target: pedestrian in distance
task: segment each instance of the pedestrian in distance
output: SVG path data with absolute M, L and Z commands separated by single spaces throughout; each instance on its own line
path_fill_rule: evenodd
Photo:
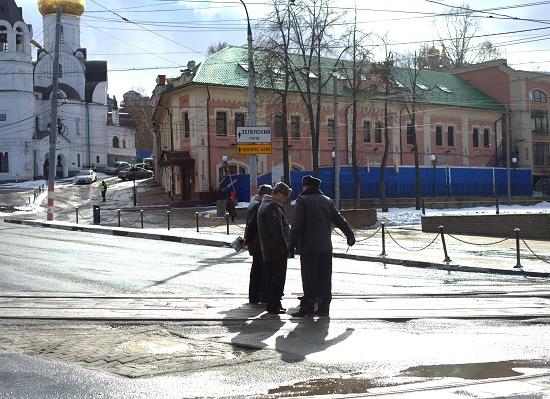
M 228 198 L 226 204 L 226 210 L 230 217 L 231 217 L 231 221 L 234 222 L 237 215 L 236 210 L 236 206 L 238 202 L 237 195 L 237 193 L 233 191 Z
M 265 303 L 267 296 L 266 292 L 267 284 L 267 273 L 265 269 L 258 230 L 257 215 L 264 195 L 271 195 L 273 190 L 272 185 L 261 185 L 258 189 L 258 193 L 251 201 L 247 211 L 247 220 L 243 239 L 248 248 L 249 253 L 253 259 L 250 272 L 249 289 L 249 303 L 254 304 Z
M 287 259 L 291 256 L 288 244 L 290 228 L 284 213 L 283 205 L 288 199 L 292 191 L 286 184 L 281 182 L 276 184 L 271 195 L 265 195 L 258 210 L 257 219 L 261 249 L 267 272 L 267 300 L 266 311 L 271 314 L 281 314 L 287 312 L 282 306 L 281 301 L 283 294 L 286 277 L 287 265 Z
M 99 185 L 99 190 L 102 196 L 102 202 L 105 202 L 106 200 L 107 185 L 103 179 Z
M 329 316 L 331 299 L 332 257 L 333 248 L 331 239 L 332 225 L 336 225 L 345 235 L 349 246 L 353 246 L 355 242 L 355 236 L 349 224 L 341 215 L 330 198 L 324 195 L 320 189 L 321 180 L 312 176 L 304 176 L 302 180 L 303 191 L 297 198 L 291 233 L 290 250 L 300 255 L 303 295 L 299 310 L 291 315 L 295 317 L 306 317 L 315 315 L 322 316 Z

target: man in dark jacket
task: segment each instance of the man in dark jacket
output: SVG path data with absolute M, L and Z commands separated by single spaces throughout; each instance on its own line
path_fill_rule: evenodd
M 258 210 L 261 204 L 264 195 L 271 195 L 273 188 L 269 185 L 261 185 L 258 189 L 258 194 L 252 199 L 248 208 L 246 225 L 244 235 L 244 239 L 249 252 L 253 259 L 250 273 L 249 292 L 249 303 L 254 304 L 265 302 L 267 297 L 265 279 L 266 274 L 261 250 L 260 239 L 258 232 L 257 216 Z
M 266 312 L 273 314 L 281 314 L 286 312 L 281 303 L 281 299 L 283 294 L 287 267 L 287 260 L 290 254 L 288 248 L 289 230 L 289 226 L 284 213 L 283 205 L 288 199 L 292 191 L 285 183 L 277 183 L 273 190 L 272 195 L 265 195 L 259 208 L 257 215 L 258 230 L 259 234 L 262 253 L 268 274 L 269 287 L 268 288 Z
M 321 181 L 313 176 L 305 176 L 302 181 L 303 191 L 297 198 L 291 233 L 290 247 L 291 253 L 295 249 L 300 256 L 303 290 L 304 294 L 299 311 L 291 315 L 295 317 L 311 316 L 315 314 L 321 316 L 329 316 L 331 298 L 332 253 L 333 249 L 331 240 L 332 224 L 336 225 L 345 235 L 349 246 L 353 246 L 355 242 L 355 236 L 350 226 L 337 210 L 332 200 L 321 192 L 320 187 Z

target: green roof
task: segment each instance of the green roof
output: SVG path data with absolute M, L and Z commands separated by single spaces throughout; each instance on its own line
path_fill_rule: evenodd
M 416 92 L 419 102 L 437 105 L 501 111 L 505 107 L 496 101 L 457 76 L 452 73 L 424 70 L 418 72 Z M 248 87 L 247 48 L 229 46 L 207 58 L 200 64 L 192 81 L 198 84 L 204 84 L 235 87 Z M 269 79 L 263 78 L 258 66 L 264 52 L 256 51 L 254 55 L 257 73 L 256 87 L 270 90 L 272 83 Z M 393 67 L 392 74 L 395 80 L 402 84 L 404 88 L 410 87 L 410 77 L 407 69 Z M 336 59 L 323 58 L 321 62 L 323 70 L 332 70 L 336 62 Z M 324 89 L 325 94 L 332 94 L 333 86 L 330 82 Z M 295 65 L 301 63 L 298 55 L 294 54 L 290 56 Z M 349 88 L 341 87 L 340 95 L 349 95 Z M 351 61 L 343 61 L 343 63 L 351 65 Z M 405 97 L 408 92 L 404 89 Z

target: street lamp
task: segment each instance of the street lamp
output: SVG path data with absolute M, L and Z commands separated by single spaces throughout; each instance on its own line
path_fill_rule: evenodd
M 336 169 L 336 157 L 337 153 L 334 147 L 331 153 L 331 155 L 333 167 L 333 179 L 334 197 L 336 202 L 337 192 L 337 188 Z
M 516 170 L 518 162 L 518 158 L 514 157 L 513 156 L 511 160 L 513 171 L 511 188 L 512 194 L 514 193 L 515 179 Z
M 248 56 L 248 127 L 255 127 L 256 123 L 255 96 L 255 75 L 253 59 L 253 50 L 252 43 L 253 41 L 249 15 L 246 5 L 243 0 L 240 0 L 245 9 L 247 20 L 247 34 Z M 257 186 L 257 154 L 251 154 L 249 161 L 250 187 L 250 194 L 251 196 L 255 194 Z
M 431 163 L 433 168 L 433 172 L 432 191 L 432 196 L 435 197 L 436 179 L 436 174 L 437 156 L 434 154 L 433 153 L 430 157 Z

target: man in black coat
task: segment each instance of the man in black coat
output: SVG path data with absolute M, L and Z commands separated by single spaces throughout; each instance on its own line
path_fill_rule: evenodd
M 321 181 L 313 176 L 306 176 L 302 179 L 303 191 L 297 198 L 291 233 L 290 248 L 291 253 L 295 248 L 300 255 L 301 270 L 304 295 L 299 310 L 291 315 L 295 317 L 302 317 L 315 315 L 324 316 L 329 316 L 331 297 L 332 254 L 333 248 L 331 239 L 332 231 L 332 224 L 336 225 L 345 235 L 349 246 L 353 246 L 355 242 L 355 236 L 348 222 L 344 219 L 336 208 L 332 200 L 321 192 L 320 187 Z
M 288 248 L 289 232 L 289 225 L 285 216 L 283 208 L 283 204 L 288 200 L 292 190 L 285 184 L 281 182 L 276 184 L 271 195 L 265 195 L 259 208 L 257 215 L 258 230 L 260 239 L 261 250 L 268 274 L 269 287 L 268 288 L 266 311 L 271 314 L 281 314 L 286 312 L 281 303 L 281 299 L 283 295 L 287 266 L 287 260 L 290 253 Z
M 258 189 L 258 194 L 252 199 L 248 208 L 246 225 L 243 239 L 244 239 L 253 260 L 250 272 L 249 293 L 249 303 L 254 304 L 262 302 L 266 302 L 267 293 L 266 292 L 266 281 L 267 274 L 265 269 L 258 231 L 257 216 L 258 210 L 261 204 L 264 195 L 271 195 L 273 188 L 269 185 L 261 185 Z

